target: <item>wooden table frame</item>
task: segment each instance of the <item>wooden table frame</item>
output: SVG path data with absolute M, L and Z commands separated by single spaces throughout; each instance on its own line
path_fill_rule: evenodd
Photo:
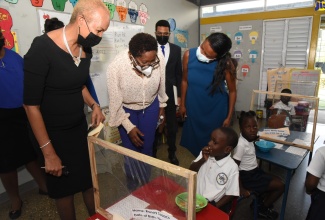
M 258 104 L 253 101 L 256 100 L 256 95 L 259 95 L 264 94 L 268 96 L 286 96 L 293 97 L 299 99 L 306 99 L 312 101 L 316 104 L 313 107 L 314 111 L 315 109 L 314 118 L 312 131 L 311 142 L 307 145 L 299 144 L 291 142 L 279 140 L 265 135 L 266 136 L 261 136 L 261 138 L 267 140 L 283 144 L 302 148 L 309 150 L 311 153 L 313 150 L 313 148 L 315 140 L 315 134 L 317 121 L 319 98 L 314 96 L 309 96 L 294 94 L 282 93 L 274 92 L 270 92 L 258 90 L 253 90 L 252 95 L 250 106 L 250 110 L 254 111 L 257 109 L 254 109 L 254 104 Z
M 113 218 L 113 214 L 107 212 L 104 208 L 100 207 L 100 194 L 98 181 L 97 177 L 97 173 L 95 153 L 95 144 L 118 153 L 122 155 L 127 156 L 156 167 L 165 170 L 169 172 L 183 177 L 189 180 L 187 181 L 188 197 L 188 206 L 187 219 L 192 220 L 196 220 L 195 203 L 194 205 L 196 188 L 197 173 L 193 171 L 180 167 L 152 157 L 136 152 L 112 143 L 103 140 L 98 138 L 92 137 L 88 137 L 88 144 L 90 161 L 92 178 L 94 191 L 95 207 L 97 213 L 110 220 L 114 219 Z

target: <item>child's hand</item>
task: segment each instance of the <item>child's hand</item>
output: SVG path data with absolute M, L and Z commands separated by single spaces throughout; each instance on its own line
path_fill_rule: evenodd
M 207 146 L 203 148 L 202 151 L 202 155 L 205 160 L 209 160 L 208 159 L 210 155 L 211 149 L 209 146 Z
M 245 189 L 241 189 L 240 191 L 240 195 L 245 198 L 248 198 L 250 195 L 251 194 L 250 191 L 249 191 Z

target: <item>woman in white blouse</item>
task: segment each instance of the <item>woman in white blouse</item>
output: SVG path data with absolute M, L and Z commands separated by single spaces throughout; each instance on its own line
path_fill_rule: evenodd
M 164 62 L 163 54 L 158 53 L 156 39 L 152 36 L 146 33 L 139 33 L 132 37 L 129 43 L 129 49 L 124 51 L 117 55 L 112 63 L 108 66 L 107 75 L 107 81 L 109 100 L 109 125 L 113 127 L 118 127 L 121 137 L 123 146 L 127 148 L 147 155 L 152 156 L 152 147 L 158 120 L 162 114 L 164 117 L 164 108 L 168 99 L 165 90 L 165 65 L 159 65 Z M 130 166 L 126 166 L 127 175 Z

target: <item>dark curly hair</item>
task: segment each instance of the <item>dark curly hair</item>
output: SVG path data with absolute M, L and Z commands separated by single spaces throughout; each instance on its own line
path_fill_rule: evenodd
M 239 121 L 239 126 L 242 127 L 244 120 L 248 118 L 256 118 L 256 114 L 255 111 L 251 111 L 245 112 L 246 111 L 241 111 Z
M 157 51 L 158 46 L 157 41 L 154 37 L 149 34 L 145 33 L 138 33 L 132 37 L 129 43 L 129 50 L 132 56 L 134 57 L 138 57 L 142 56 L 143 53 L 150 51 Z
M 50 19 L 46 19 L 44 25 L 44 33 L 47 33 L 54 30 L 64 27 L 64 23 L 57 18 L 55 17 L 54 17 Z
M 210 35 L 206 39 L 209 43 L 214 52 L 218 54 L 216 58 L 218 62 L 210 87 L 211 87 L 210 95 L 212 95 L 216 92 L 221 91 L 219 92 L 224 92 L 221 88 L 220 86 L 221 82 L 225 80 L 226 70 L 230 72 L 235 79 L 236 77 L 236 70 L 235 65 L 237 65 L 232 62 L 231 54 L 229 52 L 232 46 L 232 42 L 231 40 L 226 34 L 217 32 Z
M 218 128 L 221 132 L 227 136 L 227 138 L 226 142 L 227 146 L 231 146 L 233 149 L 237 146 L 238 142 L 238 135 L 235 131 L 235 130 L 229 127 L 221 127 L 219 128 Z
M 169 28 L 169 32 L 170 30 L 170 25 L 168 21 L 166 20 L 160 20 L 156 23 L 155 28 L 156 32 L 157 30 L 157 28 L 158 26 L 167 27 Z

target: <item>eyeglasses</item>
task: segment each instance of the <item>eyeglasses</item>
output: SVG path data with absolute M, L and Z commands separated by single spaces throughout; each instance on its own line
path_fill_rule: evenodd
M 140 66 L 141 70 L 144 70 L 150 68 L 148 67 L 152 67 L 154 69 L 159 66 L 160 61 L 158 57 L 159 56 L 156 56 L 156 60 L 152 63 L 148 65 L 143 65 L 136 60 L 131 54 L 130 57 L 130 58 L 134 65 L 135 63 L 136 67 L 137 65 Z
M 170 32 L 156 32 L 154 33 L 158 36 L 169 36 L 170 34 Z

